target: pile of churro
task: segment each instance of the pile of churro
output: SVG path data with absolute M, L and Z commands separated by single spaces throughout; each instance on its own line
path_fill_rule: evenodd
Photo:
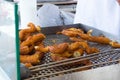
M 72 28 L 64 29 L 60 32 L 57 33 L 63 35 L 68 36 L 71 41 L 72 42 L 67 42 L 56 44 L 49 46 L 45 46 L 43 41 L 47 37 L 41 32 L 41 28 L 39 26 L 35 26 L 33 23 L 29 23 L 26 29 L 22 29 L 19 31 L 20 47 L 20 62 L 24 64 L 28 67 L 29 67 L 40 64 L 43 57 L 45 53 L 50 53 L 50 55 L 53 61 L 58 61 L 66 59 L 75 57 L 79 57 L 83 55 L 85 54 L 83 53 L 89 54 L 87 55 L 100 52 L 100 50 L 96 48 L 89 45 L 88 42 L 95 42 L 95 43 L 111 45 L 114 48 L 120 48 L 120 44 L 117 42 L 115 42 L 108 38 L 104 36 L 93 36 L 92 34 L 92 30 L 89 30 L 86 34 L 82 29 Z
M 104 36 L 92 36 L 92 34 L 93 30 L 90 30 L 86 33 L 84 33 L 84 31 L 80 29 L 74 28 L 68 28 L 70 29 L 65 29 L 60 32 L 58 32 L 69 37 L 71 39 L 69 40 L 76 41 L 80 41 L 78 42 L 85 41 L 95 42 L 98 43 L 111 45 L 113 48 L 120 48 L 120 43 L 116 42 L 117 41 L 112 41 L 112 40 Z
M 53 61 L 58 61 L 66 59 L 73 57 L 79 57 L 83 55 L 85 51 L 88 55 L 89 54 L 96 53 L 100 51 L 98 49 L 94 47 L 90 47 L 87 43 L 88 42 L 74 42 L 72 43 L 66 43 L 56 44 L 52 46 L 49 46 L 49 50 L 51 53 L 51 57 Z
M 20 44 L 20 62 L 24 64 L 28 67 L 30 67 L 34 65 L 40 64 L 42 58 L 47 51 L 48 53 L 48 48 L 44 46 L 43 40 L 46 38 L 44 34 L 41 33 L 41 28 L 39 26 L 35 26 L 33 23 L 29 23 L 27 28 L 25 29 L 21 29 L 19 32 L 19 36 L 20 42 L 19 40 Z
M 72 57 L 79 57 L 83 55 L 85 53 L 90 54 L 94 53 L 98 53 L 100 50 L 94 47 L 92 47 L 87 43 L 89 42 L 93 42 L 101 44 L 111 45 L 113 48 L 120 48 L 120 44 L 117 42 L 115 42 L 104 36 L 92 36 L 92 34 L 93 30 L 89 30 L 86 34 L 82 29 L 72 28 L 67 28 L 69 29 L 64 29 L 60 32 L 56 33 L 59 34 L 61 34 L 69 37 L 69 39 L 73 42 L 71 43 L 66 43 L 56 44 L 52 46 L 49 47 L 49 51 L 51 52 L 51 59 L 52 57 L 53 61 L 57 61 L 66 59 Z

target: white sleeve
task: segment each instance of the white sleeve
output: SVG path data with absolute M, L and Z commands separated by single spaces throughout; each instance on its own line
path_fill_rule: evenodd
M 93 18 L 94 14 L 94 5 L 95 1 L 93 0 L 88 0 L 90 1 L 86 0 L 78 0 L 76 11 L 74 22 L 75 23 L 82 23 L 87 25 L 94 26 L 93 23 L 94 18 L 93 20 L 94 16 Z
M 116 0 L 88 0 L 90 1 L 86 0 L 78 0 L 77 8 L 76 9 L 76 13 L 74 21 L 74 23 L 80 23 L 94 27 L 98 29 L 112 34 L 119 37 L 120 35 L 120 7 Z

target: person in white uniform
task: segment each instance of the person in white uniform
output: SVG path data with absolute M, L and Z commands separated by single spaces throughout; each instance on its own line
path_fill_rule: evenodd
M 118 37 L 120 37 L 120 0 L 78 0 L 77 9 L 76 7 L 76 12 L 75 16 L 74 23 L 80 23 L 94 27 L 98 29 L 112 34 Z

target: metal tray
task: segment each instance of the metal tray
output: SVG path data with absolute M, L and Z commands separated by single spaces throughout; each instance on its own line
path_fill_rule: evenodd
M 56 76 L 75 72 L 81 67 L 85 67 L 84 65 L 80 64 L 69 66 L 71 65 L 66 66 L 65 64 L 67 64 L 69 61 L 72 62 L 68 64 L 72 64 L 73 61 L 77 62 L 81 61 L 78 59 L 77 58 L 68 59 L 68 62 L 66 59 L 65 63 L 64 61 L 64 60 L 59 62 L 53 62 L 50 57 L 49 53 L 46 53 L 43 58 L 42 63 L 41 65 L 34 66 L 30 68 L 29 68 L 32 73 L 30 77 L 25 80 L 41 80 L 45 79 L 49 77 L 53 77 Z M 98 48 L 100 51 L 99 55 L 98 53 L 97 53 L 90 55 L 85 56 L 85 60 L 86 58 L 92 62 L 92 65 L 91 66 L 87 66 L 87 67 L 94 68 L 101 67 L 109 65 L 118 63 L 118 59 L 120 59 L 120 49 L 116 49 L 111 47 L 112 46 L 100 44 L 92 42 L 89 42 L 90 46 Z M 46 46 L 50 45 L 54 45 L 53 40 L 56 40 L 56 43 L 68 42 L 69 41 L 67 36 L 55 34 L 58 32 L 63 30 L 64 29 L 72 27 L 79 28 L 86 32 L 91 29 L 93 30 L 93 34 L 91 34 L 95 36 L 104 35 L 108 37 L 113 40 L 117 40 L 117 38 L 112 35 L 107 33 L 91 27 L 89 26 L 88 26 L 81 24 L 71 24 L 73 25 L 68 25 L 58 26 L 48 27 L 42 28 L 42 33 L 46 35 L 46 38 L 44 42 Z M 64 62 L 63 66 L 59 64 L 63 63 Z M 82 56 L 83 58 L 84 60 L 84 56 Z M 78 60 L 76 61 L 76 60 L 76 59 Z

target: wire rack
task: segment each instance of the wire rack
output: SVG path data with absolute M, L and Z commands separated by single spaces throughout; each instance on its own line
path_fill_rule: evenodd
M 108 45 L 99 44 L 97 43 L 89 42 L 89 44 L 90 46 L 98 48 L 100 51 L 99 53 L 89 54 L 91 55 L 86 55 L 79 57 L 75 58 L 71 58 L 69 59 L 56 62 L 53 62 L 50 56 L 50 53 L 46 53 L 43 58 L 42 63 L 41 65 L 34 66 L 29 68 L 31 72 L 32 73 L 30 77 L 24 80 L 44 80 L 44 79 L 53 77 L 57 76 L 71 73 L 83 70 L 91 69 L 99 67 L 102 67 L 114 64 L 117 64 L 120 60 L 120 49 L 115 49 Z M 44 45 L 50 45 L 54 44 L 54 41 L 56 41 L 56 43 L 68 42 L 68 37 L 67 37 L 63 35 L 58 35 L 55 34 L 51 35 L 47 35 L 47 37 L 44 43 L 46 44 Z M 84 65 L 82 62 L 84 61 L 88 61 L 91 63 L 87 65 Z

